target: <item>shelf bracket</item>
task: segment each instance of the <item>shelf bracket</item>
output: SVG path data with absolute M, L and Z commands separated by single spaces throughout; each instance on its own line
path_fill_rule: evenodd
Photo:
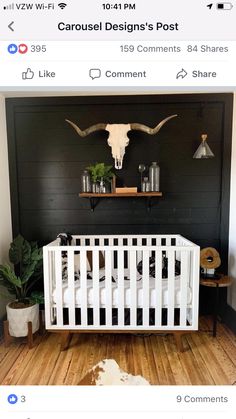
M 99 200 L 99 198 L 91 197 L 89 197 L 91 211 L 94 212 L 94 210 L 98 204 Z
M 151 204 L 151 197 L 150 196 L 146 198 L 147 202 L 146 200 L 147 204 L 147 211 L 150 212 L 151 210 L 152 205 Z

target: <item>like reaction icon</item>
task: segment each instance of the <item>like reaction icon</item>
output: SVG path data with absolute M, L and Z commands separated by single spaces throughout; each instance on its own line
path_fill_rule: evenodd
M 34 78 L 34 73 L 30 68 L 26 68 L 28 69 L 24 72 L 22 72 L 22 79 L 25 80 L 30 80 Z
M 17 53 L 18 49 L 17 45 L 15 44 L 11 44 L 9 45 L 8 46 L 8 51 L 10 54 L 14 54 Z
M 18 400 L 18 399 L 17 395 L 13 394 L 11 394 L 8 396 L 8 400 L 9 404 L 16 404 Z

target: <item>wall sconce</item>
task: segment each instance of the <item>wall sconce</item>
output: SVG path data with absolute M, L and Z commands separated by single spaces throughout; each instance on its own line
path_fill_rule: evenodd
M 197 159 L 212 158 L 214 157 L 214 155 L 207 143 L 207 134 L 202 134 L 201 137 L 201 143 L 197 150 L 196 151 L 193 156 L 193 158 Z

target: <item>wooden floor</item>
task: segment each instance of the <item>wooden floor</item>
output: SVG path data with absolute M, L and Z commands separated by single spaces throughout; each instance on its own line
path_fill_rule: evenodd
M 152 384 L 167 385 L 231 385 L 236 384 L 236 337 L 228 328 L 219 323 L 217 337 L 213 338 L 209 331 L 211 324 L 210 319 L 201 319 L 199 332 L 195 332 L 184 336 L 183 340 L 185 349 L 183 353 L 177 352 L 173 336 L 169 335 L 163 336 L 153 335 L 146 337 L 130 335 L 111 334 L 107 335 L 79 334 L 73 336 L 69 349 L 60 353 L 60 338 L 58 334 L 46 334 L 42 337 L 37 337 L 34 348 L 29 350 L 26 344 L 16 338 L 7 349 L 1 343 L 0 348 L 0 384 L 5 385 L 76 385 L 93 365 L 106 358 L 115 359 L 122 369 L 135 375 L 140 374 Z

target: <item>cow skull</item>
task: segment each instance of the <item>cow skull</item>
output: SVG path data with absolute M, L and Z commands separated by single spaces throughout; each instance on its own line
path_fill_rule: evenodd
M 122 169 L 123 158 L 125 153 L 125 148 L 129 143 L 129 139 L 127 135 L 129 131 L 134 130 L 141 131 L 150 135 L 155 135 L 167 121 L 177 116 L 178 115 L 171 115 L 160 122 L 156 127 L 152 128 L 145 125 L 139 123 L 121 124 L 113 124 L 99 123 L 92 126 L 84 130 L 82 130 L 74 123 L 66 119 L 66 120 L 76 131 L 81 137 L 85 137 L 91 133 L 96 131 L 103 130 L 107 131 L 109 134 L 107 141 L 112 150 L 112 155 L 115 161 L 115 169 Z
M 121 169 L 122 167 L 123 158 L 125 153 L 125 147 L 128 146 L 129 142 L 129 137 L 128 139 L 127 133 L 131 130 L 130 125 L 131 124 L 108 124 L 105 129 L 109 132 L 109 136 L 107 140 L 109 146 L 111 147 L 112 155 L 115 161 L 115 168 L 117 169 Z

